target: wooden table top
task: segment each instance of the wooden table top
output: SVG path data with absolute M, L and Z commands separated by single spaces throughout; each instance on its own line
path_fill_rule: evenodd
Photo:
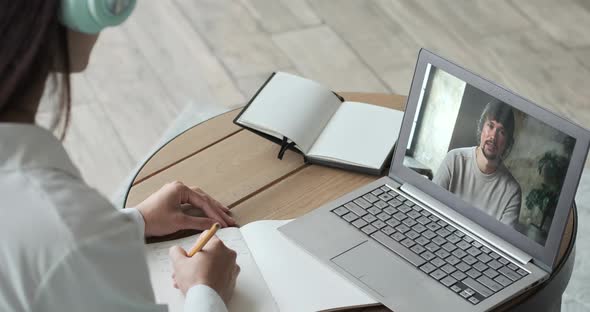
M 213 118 L 194 127 L 181 134 L 166 144 L 147 161 L 136 176 L 127 195 L 125 207 L 133 207 L 165 184 L 177 180 L 191 186 L 197 186 L 231 209 L 238 224 L 243 225 L 253 221 L 267 219 L 289 219 L 298 217 L 369 182 L 373 181 L 379 177 L 313 165 L 305 164 L 301 155 L 289 150 L 284 155 L 282 160 L 276 159 L 280 146 L 251 132 L 234 125 L 232 121 L 241 109 L 237 109 Z M 392 94 L 338 93 L 347 100 L 365 102 L 400 110 L 404 109 L 406 97 Z M 572 213 L 571 213 L 560 253 L 560 260 L 568 249 L 574 222 Z M 353 311 L 389 311 L 381 307 Z M 526 298 L 532 292 L 528 292 L 519 298 Z

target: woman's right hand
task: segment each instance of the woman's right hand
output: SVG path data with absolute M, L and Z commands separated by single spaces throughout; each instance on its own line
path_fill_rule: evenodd
M 197 253 L 192 257 L 188 257 L 186 251 L 177 245 L 170 248 L 169 254 L 173 264 L 173 273 L 174 286 L 179 289 L 185 294 L 193 286 L 203 284 L 208 286 L 217 292 L 225 303 L 227 304 L 231 298 L 235 287 L 236 279 L 240 271 L 240 267 L 236 263 L 236 253 L 234 250 L 227 248 L 224 244 L 217 236 L 213 236 L 201 251 Z

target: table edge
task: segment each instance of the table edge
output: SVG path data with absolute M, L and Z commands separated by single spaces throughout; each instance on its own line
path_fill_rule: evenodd
M 202 124 L 211 120 L 219 117 L 233 112 L 237 110 L 240 110 L 244 107 L 237 107 L 239 108 L 232 109 L 220 114 L 213 116 L 198 123 L 182 131 L 171 138 L 164 143 L 156 149 L 145 159 L 143 161 L 140 167 L 136 171 L 131 179 L 129 179 L 126 189 L 121 208 L 125 208 L 132 188 L 133 188 L 135 183 L 138 176 L 142 170 L 149 162 L 152 159 L 163 149 L 169 144 L 176 139 L 181 136 L 190 131 L 194 128 Z M 152 175 L 158 174 L 160 172 L 168 168 L 163 168 L 153 173 Z M 183 160 L 182 158 L 176 161 L 175 164 Z M 220 140 L 216 140 L 213 144 L 217 143 Z M 144 178 L 144 180 L 149 178 L 150 176 Z M 244 129 L 239 129 L 238 132 L 243 130 Z

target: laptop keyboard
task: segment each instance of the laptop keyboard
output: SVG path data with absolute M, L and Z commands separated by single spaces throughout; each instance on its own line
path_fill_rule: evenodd
M 423 272 L 472 304 L 475 305 L 512 284 L 529 273 L 506 258 L 491 250 L 450 224 L 436 216 L 407 198 L 384 185 L 331 211 L 367 235 L 402 257 Z

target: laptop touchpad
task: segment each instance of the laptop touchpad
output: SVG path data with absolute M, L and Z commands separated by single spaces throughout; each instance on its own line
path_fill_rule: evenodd
M 331 261 L 361 281 L 367 286 L 383 296 L 386 296 L 396 289 L 394 281 L 402 281 L 406 280 L 408 272 L 409 265 L 402 260 L 397 258 L 395 254 L 373 245 L 373 243 L 366 241 L 350 250 L 331 259 Z

